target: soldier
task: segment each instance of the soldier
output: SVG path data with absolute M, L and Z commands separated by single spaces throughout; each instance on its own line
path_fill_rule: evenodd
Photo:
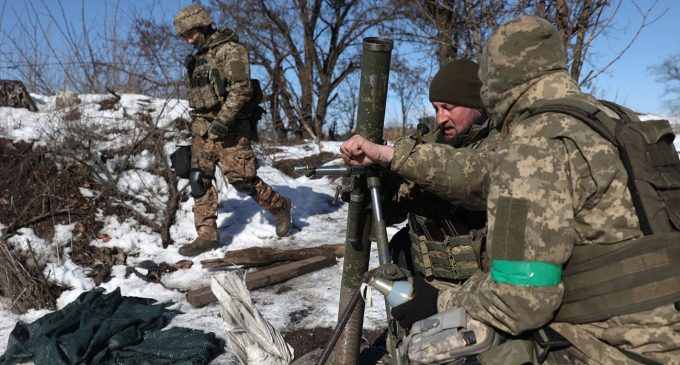
M 438 280 L 459 283 L 470 277 L 480 266 L 481 249 L 486 221 L 486 214 L 482 205 L 479 209 L 469 209 L 437 197 L 409 181 L 404 181 L 398 186 L 398 190 L 384 208 L 390 224 L 407 219 L 409 224 L 392 237 L 389 245 L 395 262 L 418 275 Z M 478 64 L 468 60 L 455 60 L 441 67 L 430 84 L 429 98 L 435 110 L 437 129 L 424 135 L 419 134 L 409 137 L 419 143 L 440 143 L 456 147 L 466 146 L 475 149 L 489 145 L 482 143 L 489 133 L 489 125 L 479 95 L 481 83 L 478 77 Z M 424 318 L 414 314 L 424 308 L 412 308 L 407 304 L 393 310 L 393 315 L 406 329 L 415 321 Z M 456 259 L 449 260 L 450 255 Z
M 490 262 L 490 270 L 477 272 L 461 286 L 438 291 L 425 283 L 416 286 L 414 301 L 419 301 L 419 290 L 437 301 L 437 309 L 441 312 L 462 308 L 469 317 L 505 334 L 527 336 L 534 331 L 545 334 L 548 328 L 563 337 L 555 340 L 536 341 L 541 345 L 519 351 L 510 351 L 519 341 L 508 341 L 480 356 L 481 363 L 500 363 L 537 362 L 546 356 L 549 363 L 590 364 L 680 364 L 679 306 L 680 278 L 675 268 L 680 262 L 678 251 L 666 248 L 678 240 L 677 205 L 668 205 L 655 212 L 654 220 L 673 225 L 660 233 L 643 236 L 643 215 L 636 211 L 633 196 L 664 202 L 670 192 L 638 191 L 628 187 L 638 181 L 631 179 L 618 149 L 600 133 L 564 108 L 559 112 L 531 113 L 535 104 L 556 100 L 591 106 L 590 118 L 602 113 L 613 120 L 618 114 L 581 91 L 566 70 L 566 54 L 559 31 L 545 20 L 535 17 L 521 17 L 502 26 L 491 36 L 480 60 L 481 97 L 499 131 L 495 150 L 488 154 L 476 154 L 465 148 L 457 149 L 434 145 L 416 145 L 407 139 L 391 147 L 374 145 L 355 136 L 340 148 L 345 159 L 354 164 L 383 163 L 399 174 L 451 200 L 486 198 L 488 219 L 487 250 Z M 659 130 L 645 137 L 653 143 L 661 140 L 665 132 Z M 657 166 L 678 166 L 676 153 Z M 656 179 L 676 172 L 668 171 L 650 177 Z M 678 184 L 666 179 L 668 188 L 676 189 Z M 655 159 L 662 155 L 651 149 L 648 153 Z
M 192 151 L 190 180 L 192 196 L 195 200 L 193 211 L 198 238 L 191 243 L 182 247 L 179 252 L 186 256 L 194 256 L 217 247 L 218 234 L 216 225 L 218 194 L 212 183 L 215 164 L 218 164 L 225 178 L 238 191 L 253 197 L 258 204 L 272 213 L 276 221 L 276 234 L 280 237 L 287 235 L 290 223 L 290 201 L 276 192 L 256 175 L 256 157 L 250 143 L 255 136 L 256 124 L 263 111 L 258 105 L 262 97 L 257 80 L 251 80 L 247 50 L 238 40 L 237 34 L 228 29 L 215 29 L 209 13 L 200 4 L 191 4 L 178 12 L 174 19 L 176 33 L 196 48 L 196 52 L 187 58 L 188 96 L 192 112 Z

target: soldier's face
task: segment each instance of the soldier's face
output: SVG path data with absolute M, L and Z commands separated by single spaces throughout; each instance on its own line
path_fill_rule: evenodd
M 481 113 L 475 109 L 462 106 L 458 106 L 442 102 L 432 102 L 436 112 L 436 121 L 441 130 L 444 141 L 448 142 L 453 140 L 458 135 L 468 130 L 472 125 L 476 119 L 480 117 Z
M 187 31 L 183 35 L 182 33 L 182 38 L 187 42 L 190 44 L 194 45 L 198 43 L 200 39 L 201 35 L 201 32 L 196 29 L 195 29 Z

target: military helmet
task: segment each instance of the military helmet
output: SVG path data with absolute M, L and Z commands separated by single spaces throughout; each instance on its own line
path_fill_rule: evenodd
M 211 26 L 213 23 L 211 16 L 205 8 L 199 4 L 194 3 L 194 4 L 189 5 L 180 10 L 174 18 L 174 25 L 176 34 L 181 36 L 192 29 Z

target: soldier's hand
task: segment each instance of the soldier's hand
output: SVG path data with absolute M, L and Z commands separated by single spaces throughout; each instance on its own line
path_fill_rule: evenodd
M 229 132 L 229 127 L 224 123 L 218 120 L 214 120 L 210 125 L 209 129 L 208 131 L 210 136 L 214 136 L 218 138 L 223 138 L 227 136 Z
M 390 163 L 393 157 L 394 153 L 393 147 L 376 144 L 361 136 L 355 135 L 341 145 L 340 150 L 341 156 L 347 165 L 360 165 L 365 166 L 373 164 L 380 164 L 386 166 Z
M 414 294 L 414 298 L 407 302 L 392 308 L 391 313 L 394 319 L 398 321 L 401 327 L 405 329 L 409 329 L 416 322 L 431 316 L 437 313 L 437 302 L 439 291 L 427 282 L 424 278 L 419 275 L 413 276 Z

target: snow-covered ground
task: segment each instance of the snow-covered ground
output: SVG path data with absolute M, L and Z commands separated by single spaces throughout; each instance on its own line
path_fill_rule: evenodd
M 174 307 L 184 313 L 176 317 L 171 324 L 214 332 L 223 338 L 224 331 L 217 307 L 193 308 L 185 299 L 184 290 L 209 283 L 210 273 L 200 267 L 200 260 L 222 257 L 226 251 L 256 246 L 284 248 L 300 248 L 344 242 L 347 208 L 343 203 L 334 206 L 335 183 L 328 179 L 291 178 L 271 166 L 273 161 L 288 158 L 298 158 L 320 153 L 319 146 L 310 143 L 294 146 L 277 146 L 280 152 L 265 156 L 263 148 L 257 148 L 260 165 L 257 175 L 293 201 L 293 235 L 280 239 L 276 237 L 272 216 L 264 211 L 251 199 L 236 192 L 234 188 L 217 179 L 220 195 L 218 223 L 222 248 L 194 257 L 192 268 L 164 275 L 163 285 L 146 282 L 134 275 L 125 277 L 125 265 L 114 266 L 111 280 L 100 285 L 110 291 L 119 287 L 123 295 L 147 297 L 176 303 Z M 264 317 L 280 330 L 317 327 L 333 327 L 336 323 L 342 263 L 340 259 L 335 266 L 302 276 L 281 284 L 252 292 L 253 299 Z M 195 238 L 192 210 L 193 198 L 181 204 L 170 233 L 176 244 L 164 249 L 159 234 L 131 219 L 120 221 L 117 217 L 100 214 L 97 218 L 104 226 L 99 239 L 92 241 L 91 245 L 123 248 L 128 254 L 127 265 L 133 265 L 144 260 L 173 263 L 186 258 L 178 253 L 179 247 Z M 74 289 L 63 292 L 57 306 L 61 308 L 95 285 L 82 269 L 69 259 L 69 242 L 74 228 L 72 224 L 58 226 L 52 243 L 37 236 L 31 229 L 25 229 L 11 240 L 16 245 L 30 245 L 49 263 L 45 270 L 49 277 Z M 83 118 L 94 125 L 114 122 L 123 127 L 131 123 L 122 110 L 131 116 L 142 107 L 153 108 L 152 116 L 159 119 L 161 126 L 171 126 L 171 121 L 180 116 L 188 117 L 185 101 L 152 99 L 139 95 L 123 95 L 120 103 L 123 107 L 116 111 L 99 111 L 96 103 L 106 97 L 101 95 L 81 95 Z M 55 110 L 55 98 L 34 95 L 40 112 L 34 113 L 21 109 L 0 108 L 0 137 L 43 143 L 46 135 L 61 123 Z M 125 171 L 119 186 L 132 194 L 153 194 L 160 205 L 167 200 L 167 189 L 162 179 L 145 170 L 151 156 L 141 153 L 131 168 Z M 45 314 L 44 310 L 15 315 L 0 304 L 0 354 L 5 351 L 8 336 L 17 321 L 32 321 Z M 373 292 L 373 306 L 366 309 L 365 328 L 382 327 L 385 316 L 383 299 L 379 293 Z M 321 151 L 338 152 L 339 143 L 325 142 L 320 145 Z M 79 190 L 86 197 L 97 193 L 83 187 Z M 374 248 L 370 264 L 376 267 L 378 259 Z M 122 141 L 117 138 L 111 138 L 109 148 Z M 214 363 L 228 363 L 224 355 Z M 174 142 L 164 147 L 169 151 L 174 149 Z M 178 188 L 185 186 L 188 181 L 180 180 Z M 389 228 L 388 235 L 395 233 L 396 228 Z M 115 164 L 115 158 L 107 163 Z
M 188 304 L 182 291 L 203 284 L 208 285 L 210 273 L 201 268 L 200 260 L 222 257 L 226 251 L 256 246 L 284 248 L 300 248 L 344 242 L 347 208 L 344 204 L 334 205 L 335 183 L 328 179 L 290 178 L 271 166 L 272 162 L 281 159 L 306 157 L 323 151 L 338 152 L 339 143 L 325 142 L 318 146 L 311 143 L 293 146 L 277 146 L 277 152 L 267 155 L 264 148 L 256 148 L 260 163 L 259 176 L 281 193 L 293 200 L 293 235 L 280 239 L 275 236 L 272 216 L 262 210 L 253 200 L 238 193 L 221 179 L 217 179 L 221 200 L 218 219 L 222 247 L 194 258 L 192 268 L 164 275 L 163 285 L 148 283 L 133 275 L 125 278 L 125 266 L 114 266 L 111 280 L 100 285 L 110 291 L 119 287 L 123 295 L 149 297 L 162 301 L 174 301 L 174 307 L 184 313 L 176 317 L 171 324 L 214 332 L 223 338 L 223 327 L 216 305 L 197 309 Z M 265 318 L 280 330 L 317 327 L 331 327 L 335 325 L 342 265 L 340 260 L 335 266 L 302 276 L 281 284 L 251 292 L 255 303 Z M 192 211 L 193 200 L 189 199 L 181 205 L 170 233 L 177 244 L 164 249 L 159 234 L 131 219 L 120 221 L 117 217 L 100 214 L 97 218 L 104 226 L 99 239 L 92 241 L 92 245 L 123 248 L 128 254 L 128 266 L 145 260 L 173 263 L 186 258 L 177 253 L 179 246 L 195 238 Z M 63 307 L 83 292 L 96 286 L 83 270 L 69 259 L 69 244 L 75 224 L 56 226 L 54 238 L 50 241 L 40 238 L 31 229 L 23 229 L 11 242 L 18 246 L 31 246 L 43 262 L 49 262 L 45 270 L 49 277 L 74 289 L 64 292 L 58 300 L 58 308 Z M 159 120 L 159 125 L 170 128 L 175 117 L 189 117 L 185 101 L 151 99 L 141 95 L 123 95 L 117 111 L 99 111 L 96 103 L 107 97 L 103 95 L 81 95 L 83 118 L 93 125 L 108 125 L 115 123 L 122 128 L 131 125 L 130 115 L 143 108 L 153 108 L 152 117 Z M 55 98 L 33 95 L 40 110 L 37 114 L 22 109 L 0 108 L 0 137 L 44 143 L 47 135 L 62 123 L 55 108 Z M 132 194 L 150 195 L 161 206 L 167 199 L 167 187 L 162 179 L 146 170 L 152 157 L 147 151 L 135 157 L 134 164 L 124 171 L 119 186 Z M 9 334 L 18 320 L 32 321 L 47 313 L 44 309 L 17 316 L 6 309 L 7 305 L 0 302 L 0 353 L 4 352 Z M 365 328 L 378 328 L 384 324 L 384 302 L 380 294 L 373 292 L 373 306 L 366 309 Z M 122 142 L 121 137 L 113 137 L 100 148 L 114 147 Z M 83 187 L 79 190 L 85 196 L 92 196 L 97 193 Z M 378 259 L 374 248 L 371 259 L 372 266 L 377 265 Z M 165 150 L 173 151 L 175 143 L 167 143 Z M 228 363 L 224 354 L 215 363 Z M 117 159 L 107 161 L 114 170 Z M 185 186 L 188 181 L 180 180 L 178 188 Z M 396 228 L 388 228 L 389 236 L 396 232 Z M 680 139 L 675 142 L 680 150 Z

